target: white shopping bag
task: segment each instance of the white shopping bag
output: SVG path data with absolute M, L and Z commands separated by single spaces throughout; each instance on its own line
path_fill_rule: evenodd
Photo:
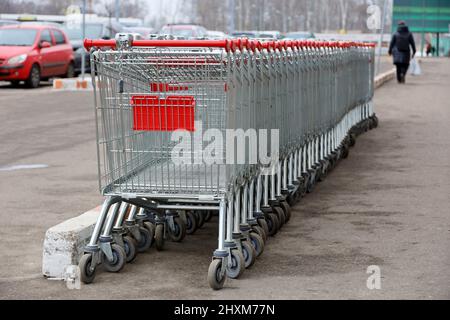
M 420 65 L 416 59 L 414 58 L 413 58 L 410 63 L 410 67 L 409 71 L 410 75 L 415 76 L 421 75 L 421 70 Z

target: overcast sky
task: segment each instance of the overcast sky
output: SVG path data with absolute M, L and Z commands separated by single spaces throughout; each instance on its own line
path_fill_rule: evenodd
M 149 12 L 148 16 L 153 18 L 159 16 L 163 16 L 167 18 L 169 22 L 174 22 L 178 19 L 182 18 L 179 13 L 181 7 L 183 3 L 183 0 L 145 0 L 148 4 Z

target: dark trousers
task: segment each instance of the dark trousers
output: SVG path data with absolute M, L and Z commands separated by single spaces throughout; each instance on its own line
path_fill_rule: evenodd
M 406 75 L 407 72 L 409 67 L 409 64 L 403 63 L 398 63 L 397 65 L 396 63 L 397 73 L 397 78 L 398 82 L 402 82 L 402 81 Z

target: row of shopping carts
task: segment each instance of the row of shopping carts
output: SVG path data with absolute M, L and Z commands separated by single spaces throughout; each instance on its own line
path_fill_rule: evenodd
M 91 53 L 92 77 L 95 89 L 98 156 L 99 188 L 106 198 L 91 238 L 79 263 L 83 282 L 91 283 L 100 264 L 109 272 L 118 272 L 140 252 L 146 251 L 153 243 L 159 251 L 163 248 L 165 239 L 180 241 L 214 215 L 218 215 L 218 245 L 208 271 L 208 282 L 213 289 L 221 289 L 226 278 L 237 278 L 262 254 L 267 237 L 274 235 L 290 219 L 292 206 L 313 189 L 341 159 L 346 157 L 357 135 L 376 126 L 378 121 L 373 110 L 374 49 L 372 44 L 346 42 L 294 41 L 259 42 L 246 39 L 205 41 L 158 40 L 134 41 L 126 35 L 118 35 L 115 40 L 85 40 L 85 46 Z

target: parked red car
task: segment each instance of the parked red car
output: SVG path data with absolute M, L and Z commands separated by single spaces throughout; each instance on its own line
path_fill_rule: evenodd
M 34 88 L 38 87 L 41 80 L 57 76 L 74 77 L 74 60 L 73 49 L 65 33 L 61 30 L 53 26 L 27 25 L 13 25 L 9 26 L 0 27 L 0 81 L 10 81 L 13 85 L 17 85 L 23 80 L 29 88 Z

